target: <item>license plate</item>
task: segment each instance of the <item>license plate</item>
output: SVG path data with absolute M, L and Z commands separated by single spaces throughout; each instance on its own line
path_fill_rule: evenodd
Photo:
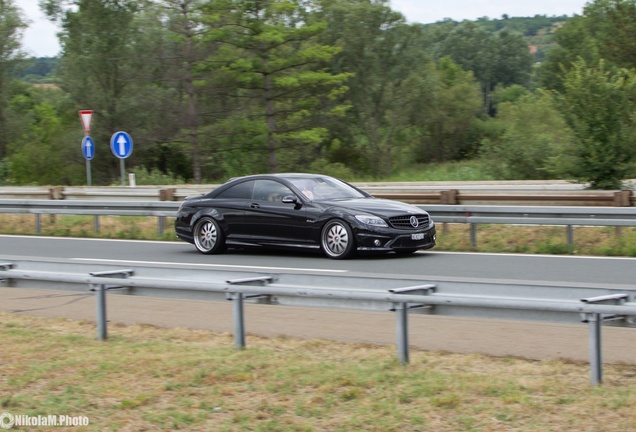
M 417 234 L 412 234 L 411 237 L 412 240 L 423 240 L 425 235 L 424 233 L 415 233 Z

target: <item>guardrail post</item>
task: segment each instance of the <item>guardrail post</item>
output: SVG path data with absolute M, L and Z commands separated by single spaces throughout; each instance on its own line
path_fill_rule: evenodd
M 572 225 L 567 225 L 566 227 L 567 241 L 568 253 L 572 253 L 574 249 L 574 229 Z
M 408 320 L 408 303 L 401 303 L 397 308 L 397 343 L 398 359 L 402 365 L 410 363 L 409 350 L 409 343 Z
M 632 190 L 621 190 L 614 193 L 613 201 L 613 205 L 619 207 L 627 207 L 631 206 Z
M 97 336 L 98 340 L 107 340 L 108 337 L 107 332 L 106 303 L 106 284 L 100 284 L 95 286 L 96 296 L 96 316 Z
M 161 215 L 158 219 L 158 235 L 159 237 L 163 236 L 164 231 L 165 227 L 165 220 L 166 218 L 162 216 Z
M 246 345 L 244 309 L 244 299 L 251 298 L 263 297 L 263 295 L 253 295 L 245 296 L 245 294 L 240 292 L 230 292 L 228 295 L 228 300 L 233 301 L 233 324 L 235 343 L 235 348 L 238 350 L 245 349 Z M 265 286 L 274 281 L 274 276 L 259 276 L 257 277 L 232 280 L 227 280 L 226 283 L 233 285 L 250 285 Z
M 473 247 L 477 247 L 477 224 L 473 223 L 470 223 L 470 236 L 471 246 Z
M 608 320 L 623 319 L 626 317 L 618 315 L 604 316 L 601 313 L 582 313 L 582 322 L 589 324 L 589 347 L 591 375 L 591 385 L 597 385 L 602 384 L 603 380 L 602 342 L 602 322 Z M 628 297 L 628 294 L 613 294 L 610 295 L 581 299 L 581 302 L 592 304 L 606 303 L 619 304 L 623 304 Z
M 410 362 L 409 347 L 408 314 L 408 310 L 415 308 L 430 307 L 423 304 L 409 306 L 409 303 L 403 302 L 399 303 L 395 303 L 392 310 L 397 312 L 397 324 L 396 328 L 397 334 L 397 353 L 398 359 L 403 366 Z M 427 295 L 433 292 L 435 288 L 435 285 L 426 285 L 424 286 L 420 286 L 390 289 L 389 292 L 395 294 Z
M 169 188 L 165 189 L 159 189 L 159 201 L 175 201 L 176 188 Z M 158 235 L 159 237 L 163 236 L 165 226 L 166 216 L 158 216 Z
M 0 271 L 7 271 L 11 270 L 14 266 L 14 264 L 12 263 L 0 263 Z M 8 279 L 1 276 L 0 277 L 0 286 L 7 286 L 8 284 Z
M 458 204 L 457 196 L 458 194 L 458 190 L 454 189 L 450 189 L 452 190 L 444 190 L 440 192 L 440 200 L 441 204 L 446 205 L 454 205 Z
M 106 284 L 91 284 L 90 290 L 96 292 L 96 314 L 97 336 L 98 340 L 108 340 L 107 323 L 106 290 L 122 288 L 122 286 L 109 286 Z M 96 277 L 123 279 L 127 278 L 135 272 L 129 268 L 125 270 L 120 270 L 97 272 L 90 273 L 91 276 Z

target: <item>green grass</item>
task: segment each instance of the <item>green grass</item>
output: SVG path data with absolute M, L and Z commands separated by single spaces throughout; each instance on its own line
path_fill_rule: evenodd
M 482 181 L 497 180 L 484 171 L 479 161 L 471 160 L 473 161 L 439 163 L 433 164 L 424 164 L 402 167 L 396 172 L 381 180 L 372 178 L 360 177 L 345 179 L 351 182 L 377 181 L 392 182 L 437 181 Z
M 599 388 L 589 386 L 589 365 L 556 360 L 541 362 L 520 359 L 430 352 L 412 352 L 410 365 L 403 367 L 395 359 L 394 347 L 298 340 L 287 337 L 268 339 L 250 336 L 250 349 L 235 351 L 230 335 L 180 329 L 165 329 L 144 325 L 133 326 L 111 325 L 111 340 L 103 342 L 96 341 L 94 324 L 57 319 L 47 319 L 0 313 L 0 337 L 3 342 L 0 352 L 0 412 L 31 416 L 50 415 L 88 416 L 91 425 L 77 430 L 312 431 L 546 431 L 587 430 L 619 431 L 636 430 L 636 377 L 632 366 L 605 365 L 605 384 Z

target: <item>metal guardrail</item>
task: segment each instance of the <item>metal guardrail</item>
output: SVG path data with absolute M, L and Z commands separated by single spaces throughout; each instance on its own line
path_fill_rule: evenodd
M 629 226 L 636 226 L 636 207 L 576 207 L 526 206 L 460 206 L 430 205 L 421 207 L 429 211 L 435 222 L 448 223 L 470 224 L 471 246 L 477 247 L 477 225 L 482 224 L 566 226 L 567 248 L 572 251 L 574 243 L 574 226 L 612 226 L 616 227 Z
M 436 223 L 448 223 L 471 224 L 471 246 L 477 247 L 477 228 L 478 224 L 535 225 L 555 225 L 567 227 L 567 245 L 572 250 L 574 242 L 573 226 L 636 226 L 636 207 L 586 207 L 564 206 L 490 206 L 448 205 L 420 205 L 420 207 L 428 211 Z M 158 235 L 164 235 L 166 217 L 175 217 L 180 203 L 171 201 L 106 201 L 32 200 L 0 200 L 0 213 L 29 214 L 35 215 L 35 232 L 41 232 L 41 214 L 74 214 L 95 216 L 95 231 L 99 231 L 99 217 L 108 215 L 121 216 L 151 216 L 158 217 Z
M 575 286 L 488 282 L 471 282 L 440 280 L 424 281 L 408 279 L 357 278 L 338 276 L 324 276 L 300 274 L 263 274 L 244 272 L 197 270 L 186 268 L 137 267 L 124 269 L 106 265 L 69 263 L 63 260 L 45 261 L 8 260 L 0 264 L 0 282 L 5 286 L 38 288 L 42 283 L 45 288 L 80 291 L 88 289 L 96 293 L 98 339 L 107 339 L 106 292 L 115 289 L 123 295 L 146 295 L 184 299 L 220 300 L 224 297 L 233 301 L 235 346 L 239 349 L 245 348 L 244 302 L 250 300 L 269 305 L 285 305 L 389 311 L 396 311 L 397 348 L 399 360 L 404 364 L 409 362 L 408 313 L 455 316 L 476 316 L 488 318 L 564 322 L 583 322 L 588 324 L 590 349 L 591 383 L 595 385 L 602 382 L 602 323 L 636 328 L 636 288 L 609 286 Z
M 492 181 L 488 182 L 435 182 L 353 183 L 355 185 L 379 198 L 395 199 L 415 204 L 472 205 L 529 205 L 576 206 L 608 206 L 627 207 L 636 205 L 636 194 L 631 190 L 597 191 L 584 189 L 585 185 L 577 184 L 565 181 Z M 0 186 L 0 199 L 27 199 L 125 201 L 181 201 L 187 196 L 206 193 L 219 186 L 215 184 L 207 185 L 153 186 L 121 187 L 20 187 Z

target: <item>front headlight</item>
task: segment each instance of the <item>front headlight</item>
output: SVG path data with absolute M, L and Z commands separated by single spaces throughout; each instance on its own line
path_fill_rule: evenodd
M 364 224 L 376 227 L 388 227 L 387 223 L 381 218 L 376 216 L 368 215 L 356 215 L 355 217 L 356 219 Z

